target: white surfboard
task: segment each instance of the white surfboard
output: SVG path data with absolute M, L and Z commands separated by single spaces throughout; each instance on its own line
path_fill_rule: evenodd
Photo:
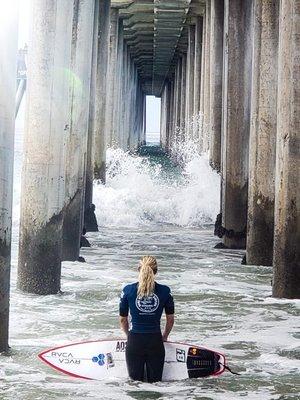
M 111 378 L 128 378 L 125 356 L 126 345 L 127 343 L 126 339 L 110 339 L 106 340 L 90 341 L 61 346 L 44 351 L 37 356 L 51 367 L 70 376 L 78 378 L 98 380 L 108 380 Z M 183 343 L 169 342 L 164 343 L 166 353 L 163 374 L 163 381 L 167 381 L 220 375 L 225 369 L 225 356 L 221 353 L 198 346 Z

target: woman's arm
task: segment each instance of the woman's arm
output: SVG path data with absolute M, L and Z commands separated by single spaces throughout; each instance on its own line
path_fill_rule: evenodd
M 126 335 L 127 336 L 128 336 L 129 326 L 128 317 L 126 316 L 120 316 L 119 320 L 120 322 L 120 326 L 122 330 L 123 330 Z
M 167 341 L 169 335 L 173 327 L 174 323 L 174 314 L 166 314 L 166 324 L 164 332 L 162 336 L 163 337 L 163 341 Z

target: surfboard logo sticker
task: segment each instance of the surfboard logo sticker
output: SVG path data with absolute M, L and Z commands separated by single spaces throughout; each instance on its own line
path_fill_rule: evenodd
M 126 350 L 127 342 L 125 341 L 117 341 L 116 347 L 115 350 L 117 352 L 125 352 Z
M 159 299 L 157 295 L 155 294 L 150 295 L 152 296 L 144 297 L 137 297 L 136 300 L 136 306 L 138 310 L 144 313 L 152 313 L 156 311 L 158 309 L 159 305 Z
M 186 361 L 186 355 L 185 350 L 176 348 L 176 358 L 177 362 L 181 362 L 185 363 Z
M 99 366 L 103 366 L 105 363 L 105 355 L 103 354 L 99 354 L 99 355 L 92 357 L 92 360 L 95 364 L 96 362 Z

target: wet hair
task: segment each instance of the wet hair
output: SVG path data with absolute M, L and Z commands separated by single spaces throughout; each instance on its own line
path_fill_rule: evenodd
M 139 264 L 139 276 L 138 289 L 137 293 L 138 297 L 147 297 L 153 294 L 155 285 L 155 275 L 157 272 L 157 262 L 155 257 L 151 256 L 143 256 Z

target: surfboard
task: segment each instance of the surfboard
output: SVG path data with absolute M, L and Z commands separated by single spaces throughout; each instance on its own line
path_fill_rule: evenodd
M 78 378 L 94 380 L 107 380 L 115 378 L 128 378 L 125 356 L 126 345 L 127 343 L 126 339 L 112 339 L 91 341 L 69 344 L 57 347 L 41 352 L 38 357 L 49 366 L 67 375 Z M 163 373 L 163 381 L 167 381 L 214 376 L 218 376 L 224 372 L 226 363 L 225 356 L 221 353 L 198 346 L 184 343 L 168 342 L 164 342 L 166 352 Z

